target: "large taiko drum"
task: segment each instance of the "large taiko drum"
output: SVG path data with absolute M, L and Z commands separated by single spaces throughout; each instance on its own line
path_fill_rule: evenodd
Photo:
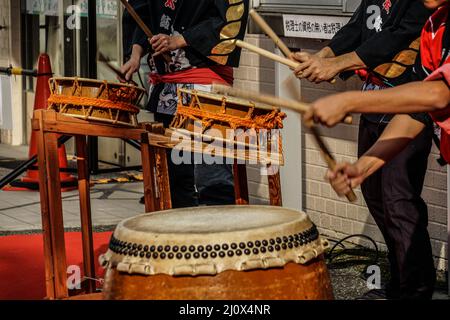
M 225 207 L 208 207 L 172 210 L 154 214 L 147 214 L 126 220 L 119 224 L 112 237 L 108 252 L 99 259 L 106 269 L 104 298 L 115 300 L 262 300 L 266 299 L 309 300 L 320 300 L 333 299 L 332 287 L 323 255 L 328 243 L 320 237 L 315 226 L 304 213 L 277 207 L 243 206 L 229 206 Z
M 137 106 L 145 93 L 145 90 L 129 84 L 115 83 L 104 81 L 76 78 L 52 78 L 50 81 L 50 88 L 51 94 L 48 100 L 49 104 L 49 109 L 65 115 L 78 118 L 89 121 L 109 123 L 109 124 L 134 127 L 138 126 L 137 116 L 140 110 Z

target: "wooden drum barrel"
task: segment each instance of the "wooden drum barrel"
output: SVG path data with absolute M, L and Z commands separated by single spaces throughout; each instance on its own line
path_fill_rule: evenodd
M 320 236 L 315 226 L 304 213 L 277 207 L 243 206 L 228 206 L 181 209 L 152 214 L 147 214 L 126 220 L 119 224 L 112 237 L 108 252 L 100 258 L 102 265 L 107 268 L 104 289 L 104 298 L 115 300 L 273 300 L 279 299 L 290 300 L 323 300 L 334 299 L 328 271 L 323 257 L 324 249 L 329 245 Z

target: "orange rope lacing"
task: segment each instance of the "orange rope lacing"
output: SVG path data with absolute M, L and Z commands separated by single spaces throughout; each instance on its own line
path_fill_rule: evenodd
M 117 101 L 114 101 L 96 98 L 73 96 L 59 95 L 53 94 L 48 98 L 49 108 L 53 107 L 54 104 L 71 105 L 91 107 L 97 107 L 105 109 L 116 109 L 132 113 L 139 113 L 139 108 L 138 108 L 131 104 Z
M 181 118 L 176 122 L 183 123 L 186 118 L 196 121 L 201 121 L 204 127 L 206 128 L 210 127 L 213 122 L 225 122 L 229 124 L 232 129 L 242 128 L 265 129 L 279 129 L 283 128 L 283 119 L 287 116 L 282 112 L 275 110 L 265 115 L 257 116 L 253 118 L 243 118 L 223 113 L 218 113 L 210 112 L 196 108 L 180 105 L 178 106 L 177 115 Z

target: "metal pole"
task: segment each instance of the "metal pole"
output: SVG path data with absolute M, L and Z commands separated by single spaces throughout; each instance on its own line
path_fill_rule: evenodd
M 20 165 L 15 169 L 0 180 L 0 190 L 2 189 L 6 186 L 11 183 L 22 174 L 33 166 L 37 163 L 37 155 L 36 155 L 32 157 L 27 161 Z M 64 144 L 69 140 L 71 139 L 71 136 L 63 136 L 58 139 L 58 146 L 60 146 Z
M 88 50 L 87 54 L 88 62 L 88 78 L 93 79 L 97 79 L 97 19 L 96 0 L 88 0 Z M 88 140 L 89 164 L 89 168 L 92 173 L 96 173 L 99 169 L 98 154 L 98 137 L 89 137 Z

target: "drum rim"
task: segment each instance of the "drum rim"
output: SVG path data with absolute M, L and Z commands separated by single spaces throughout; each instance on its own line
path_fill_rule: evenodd
M 93 79 L 77 77 L 54 77 L 50 78 L 50 81 L 75 81 L 75 80 L 83 82 L 99 83 L 100 84 L 106 83 L 109 85 L 126 87 L 136 89 L 145 93 L 146 89 L 130 84 L 125 83 L 115 82 L 104 80 Z
M 227 234 L 230 235 L 244 231 L 255 232 L 263 228 L 282 228 L 283 226 L 290 225 L 294 223 L 307 223 L 314 224 L 305 212 L 283 207 L 264 205 L 248 205 L 244 206 L 240 205 L 230 205 L 226 206 L 218 206 L 198 207 L 174 209 L 167 210 L 154 213 L 144 213 L 121 221 L 117 226 L 114 233 L 122 231 L 128 232 L 145 233 L 145 231 L 139 230 L 133 230 L 125 226 L 126 222 L 132 221 L 138 218 L 147 216 L 154 217 L 159 216 L 163 217 L 168 214 L 176 212 L 176 213 L 194 209 L 207 210 L 222 209 L 226 208 L 228 209 L 232 208 L 239 209 L 237 208 L 256 209 L 267 209 L 281 211 L 288 211 L 299 215 L 299 219 L 288 221 L 277 225 L 265 226 L 261 226 L 249 229 L 229 231 L 222 231 L 214 232 L 214 234 L 221 235 Z M 190 233 L 183 232 L 177 233 L 173 230 L 172 234 L 181 235 L 188 235 L 192 238 L 197 236 L 202 237 L 213 233 L 189 232 Z M 148 234 L 157 234 L 163 236 L 170 234 L 166 232 L 157 232 L 153 231 Z M 118 228 L 124 228 L 121 230 Z
M 268 111 L 271 110 L 281 111 L 281 108 L 274 106 L 240 98 L 238 98 L 231 96 L 216 94 L 216 93 L 199 90 L 192 89 L 178 88 L 179 92 L 191 95 L 196 95 L 200 97 L 214 100 L 219 102 L 223 102 L 224 97 L 226 99 L 226 103 L 234 104 L 247 107 L 253 107 L 266 110 Z

